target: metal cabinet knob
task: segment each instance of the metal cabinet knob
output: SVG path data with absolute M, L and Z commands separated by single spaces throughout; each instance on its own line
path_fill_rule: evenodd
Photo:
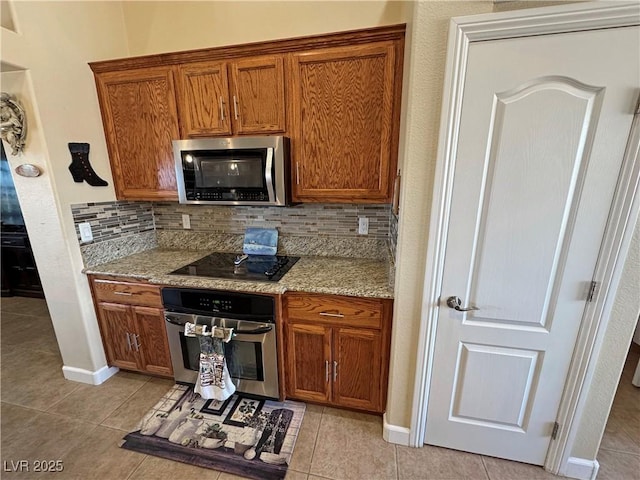
M 472 306 L 465 308 L 461 307 L 462 303 L 459 297 L 455 296 L 451 296 L 447 298 L 447 302 L 446 302 L 449 307 L 457 311 L 464 312 L 468 311 L 479 310 L 479 308 Z

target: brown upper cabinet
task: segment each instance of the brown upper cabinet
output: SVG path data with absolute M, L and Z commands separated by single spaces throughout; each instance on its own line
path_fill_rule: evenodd
M 390 203 L 397 162 L 405 25 L 396 25 L 340 33 L 90 63 L 95 76 L 116 191 L 118 199 L 155 200 L 177 199 L 171 140 L 190 137 L 282 134 L 291 138 L 292 198 L 293 202 Z
M 292 71 L 291 94 L 293 107 L 292 132 L 293 155 L 295 172 L 294 201 L 349 202 L 390 202 L 390 180 L 395 170 L 397 147 L 394 125 L 395 76 L 395 43 L 390 41 L 374 44 L 343 47 L 293 54 L 292 59 Z
M 116 192 L 119 199 L 142 200 L 177 200 L 177 193 L 172 146 L 172 140 L 178 138 L 178 121 L 174 89 L 173 71 L 171 67 L 153 67 L 132 70 L 107 72 L 96 76 L 97 87 Z
M 277 133 L 285 131 L 285 101 L 284 62 L 282 56 L 266 56 L 249 58 L 232 62 L 207 62 L 178 65 L 178 93 L 180 120 L 182 137 Z

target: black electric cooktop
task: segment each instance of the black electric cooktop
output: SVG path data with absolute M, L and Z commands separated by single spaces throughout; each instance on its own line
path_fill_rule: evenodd
M 169 273 L 174 274 L 228 279 L 275 282 L 279 281 L 299 259 L 299 257 L 258 255 L 247 255 L 228 253 L 213 253 Z

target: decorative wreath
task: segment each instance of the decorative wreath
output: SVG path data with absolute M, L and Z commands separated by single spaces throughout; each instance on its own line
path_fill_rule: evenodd
M 26 142 L 27 126 L 25 111 L 14 96 L 3 91 L 0 95 L 0 132 L 1 138 L 8 142 L 12 149 L 12 155 L 16 155 L 23 150 Z

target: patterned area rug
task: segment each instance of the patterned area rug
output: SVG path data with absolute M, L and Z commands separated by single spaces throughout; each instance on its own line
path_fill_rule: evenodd
M 144 417 L 134 431 L 126 435 L 121 447 L 139 452 L 260 480 L 281 479 L 285 477 L 305 411 L 305 404 L 291 401 L 277 402 L 237 393 L 224 402 L 202 399 L 191 386 L 175 385 Z

